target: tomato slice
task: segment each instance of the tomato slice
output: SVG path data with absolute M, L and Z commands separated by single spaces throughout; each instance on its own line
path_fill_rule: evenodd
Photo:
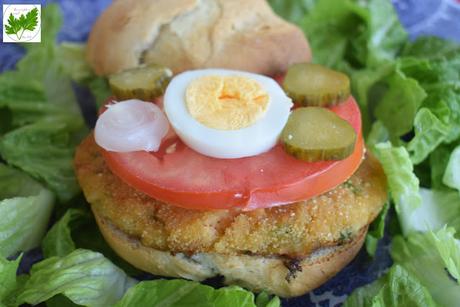
M 164 141 L 158 153 L 139 152 L 123 153 L 109 152 L 101 149 L 110 169 L 126 183 L 154 198 L 173 205 L 190 209 L 202 210 L 240 208 L 246 210 L 269 207 L 307 199 L 329 191 L 349 178 L 358 168 L 363 158 L 364 146 L 361 131 L 361 118 L 359 107 L 351 96 L 347 101 L 330 109 L 352 125 L 358 136 L 354 152 L 344 160 L 336 161 L 323 161 L 311 163 L 298 160 L 283 151 L 282 145 L 277 145 L 268 152 L 252 157 L 237 159 L 218 159 L 205 156 L 194 151 L 181 142 L 177 137 Z M 175 146 L 175 151 L 170 153 L 171 145 Z

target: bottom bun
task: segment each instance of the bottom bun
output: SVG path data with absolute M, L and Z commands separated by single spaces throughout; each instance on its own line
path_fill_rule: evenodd
M 337 273 L 355 257 L 363 244 L 368 227 L 361 229 L 354 239 L 342 245 L 320 249 L 303 259 L 291 259 L 284 257 L 270 257 L 255 255 L 228 255 L 216 253 L 198 253 L 194 254 L 174 253 L 159 250 L 144 246 L 136 239 L 130 237 L 118 229 L 108 220 L 102 218 L 95 213 L 96 219 L 103 236 L 112 248 L 123 258 L 137 268 L 156 275 L 174 277 L 179 277 L 198 281 L 217 276 L 223 276 L 226 284 L 238 285 L 254 291 L 265 291 L 283 297 L 290 297 L 302 295 L 318 287 Z

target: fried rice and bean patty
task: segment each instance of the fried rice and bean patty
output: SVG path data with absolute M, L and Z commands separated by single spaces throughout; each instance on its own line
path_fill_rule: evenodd
M 241 254 L 267 256 L 283 256 L 291 258 L 299 258 L 304 257 L 321 248 L 340 245 L 350 241 L 378 215 L 387 198 L 386 181 L 383 171 L 377 160 L 368 154 L 358 170 L 348 181 L 328 192 L 312 199 L 278 207 L 250 211 L 230 210 L 196 211 L 173 206 L 154 199 L 129 186 L 111 172 L 102 157 L 92 135 L 89 135 L 78 148 L 75 163 L 78 179 L 86 197 L 96 215 L 109 221 L 116 228 L 131 237 L 140 241 L 144 246 L 174 253 L 215 253 L 233 255 Z

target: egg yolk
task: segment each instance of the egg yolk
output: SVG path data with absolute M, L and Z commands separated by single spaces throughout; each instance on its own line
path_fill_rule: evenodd
M 269 102 L 269 95 L 257 81 L 246 77 L 238 76 L 204 76 L 194 80 L 187 86 L 185 100 L 188 111 L 193 118 L 207 127 L 222 130 L 238 130 L 250 126 L 256 122 L 266 113 Z

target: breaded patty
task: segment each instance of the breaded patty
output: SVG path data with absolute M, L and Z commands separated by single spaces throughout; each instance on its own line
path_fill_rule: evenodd
M 78 179 L 83 191 L 93 210 L 98 216 L 108 220 L 117 228 L 129 236 L 138 240 L 145 246 L 164 251 L 190 253 L 217 253 L 227 255 L 236 255 L 285 256 L 291 258 L 302 258 L 320 248 L 339 245 L 349 241 L 377 216 L 387 198 L 386 181 L 382 168 L 374 158 L 368 155 L 356 173 L 345 183 L 327 193 L 309 200 L 282 206 L 245 212 L 236 210 L 195 211 L 172 206 L 154 199 L 134 189 L 112 174 L 101 155 L 92 135 L 89 135 L 77 149 L 75 164 Z

